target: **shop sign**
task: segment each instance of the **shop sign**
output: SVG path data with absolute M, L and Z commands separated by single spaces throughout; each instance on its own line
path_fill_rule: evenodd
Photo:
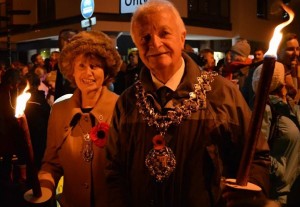
M 90 18 L 93 14 L 95 5 L 94 4 L 94 0 L 82 0 L 81 3 L 81 7 L 80 5 L 81 11 L 82 16 L 86 19 Z
M 141 5 L 146 2 L 148 1 L 146 0 L 120 0 L 120 5 L 121 13 L 133 13 L 139 5 Z

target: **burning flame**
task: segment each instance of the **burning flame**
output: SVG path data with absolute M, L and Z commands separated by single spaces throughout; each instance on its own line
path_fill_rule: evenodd
M 26 108 L 26 104 L 29 99 L 31 96 L 32 95 L 28 92 L 27 91 L 29 90 L 30 86 L 29 87 L 29 82 L 27 82 L 27 84 L 24 90 L 23 90 L 22 94 L 20 94 L 17 98 L 17 102 L 15 112 L 15 117 L 17 118 L 21 118 L 19 117 L 23 116 L 25 108 Z
M 264 56 L 272 56 L 277 57 L 277 50 L 279 46 L 280 42 L 282 38 L 282 35 L 281 30 L 288 25 L 293 21 L 294 17 L 295 16 L 293 11 L 287 6 L 285 4 L 281 4 L 281 5 L 285 11 L 289 14 L 289 19 L 285 22 L 282 23 L 277 26 L 276 27 L 274 30 L 273 36 L 269 43 L 269 48 L 267 52 L 266 52 Z

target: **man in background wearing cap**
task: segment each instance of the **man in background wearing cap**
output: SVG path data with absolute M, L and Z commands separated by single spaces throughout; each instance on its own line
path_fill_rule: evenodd
M 231 62 L 228 66 L 223 69 L 223 76 L 236 83 L 237 83 L 240 89 L 244 86 L 245 78 L 247 77 L 249 69 L 249 65 L 253 62 L 252 61 L 248 56 L 250 55 L 251 48 L 247 40 L 243 39 L 239 39 L 231 48 Z
M 291 206 L 289 203 L 288 196 L 291 191 L 292 186 L 299 174 L 300 159 L 300 135 L 299 126 L 300 118 L 296 115 L 300 113 L 299 106 L 294 104 L 290 97 L 288 97 L 285 80 L 285 70 L 283 64 L 276 62 L 269 92 L 269 102 L 266 108 L 262 126 L 262 131 L 268 141 L 270 148 L 271 161 L 270 178 L 271 189 L 270 194 L 270 198 L 274 199 L 281 203 L 282 206 Z M 254 71 L 252 84 L 253 90 L 256 92 L 262 69 L 262 64 Z

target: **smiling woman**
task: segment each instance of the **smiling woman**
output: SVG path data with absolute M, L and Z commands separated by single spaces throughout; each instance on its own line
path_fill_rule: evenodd
M 77 56 L 74 61 L 74 72 L 73 76 L 74 76 L 77 87 L 78 87 L 82 94 L 82 107 L 85 108 L 91 108 L 97 100 L 101 92 L 103 81 L 104 83 L 104 76 L 105 76 L 102 62 L 96 57 L 92 55 L 86 55 L 82 54 L 82 55 Z
M 75 58 L 79 55 L 84 55 L 85 57 L 92 56 L 98 59 L 107 67 L 103 68 L 107 76 L 105 81 L 104 81 L 103 85 L 107 85 L 111 82 L 113 77 L 117 74 L 121 63 L 121 60 L 119 54 L 113 45 L 111 40 L 108 36 L 103 33 L 98 32 L 94 31 L 90 31 L 88 32 L 81 32 L 72 38 L 70 42 L 67 47 L 63 49 L 59 62 L 60 69 L 64 76 L 70 81 L 73 86 L 76 85 L 75 80 L 73 75 Z
M 59 201 L 62 206 L 107 206 L 106 193 L 106 185 L 104 179 L 104 170 L 105 154 L 106 136 L 109 130 L 109 126 L 115 104 L 118 96 L 107 89 L 107 85 L 110 84 L 119 69 L 121 63 L 121 59 L 110 38 L 102 32 L 90 31 L 83 31 L 74 36 L 64 48 L 61 53 L 59 61 L 59 66 L 62 73 L 73 85 L 77 87 L 72 97 L 54 104 L 49 119 L 47 139 L 47 146 L 41 170 L 39 176 L 41 182 L 41 186 L 50 188 L 53 192 L 60 178 L 64 175 L 64 180 L 62 192 Z

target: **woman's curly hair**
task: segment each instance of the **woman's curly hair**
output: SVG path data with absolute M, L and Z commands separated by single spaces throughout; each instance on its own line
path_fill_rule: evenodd
M 107 85 L 113 81 L 118 72 L 122 62 L 121 58 L 118 52 L 114 46 L 111 39 L 107 35 L 102 32 L 96 31 L 83 31 L 73 36 L 69 43 L 64 47 L 60 55 L 59 62 L 59 67 L 61 72 L 66 79 L 68 79 L 73 86 L 76 86 L 75 80 L 73 76 L 74 70 L 74 61 L 76 57 L 82 54 L 87 57 L 95 57 L 99 59 L 103 65 L 105 79 L 104 80 L 103 85 Z

